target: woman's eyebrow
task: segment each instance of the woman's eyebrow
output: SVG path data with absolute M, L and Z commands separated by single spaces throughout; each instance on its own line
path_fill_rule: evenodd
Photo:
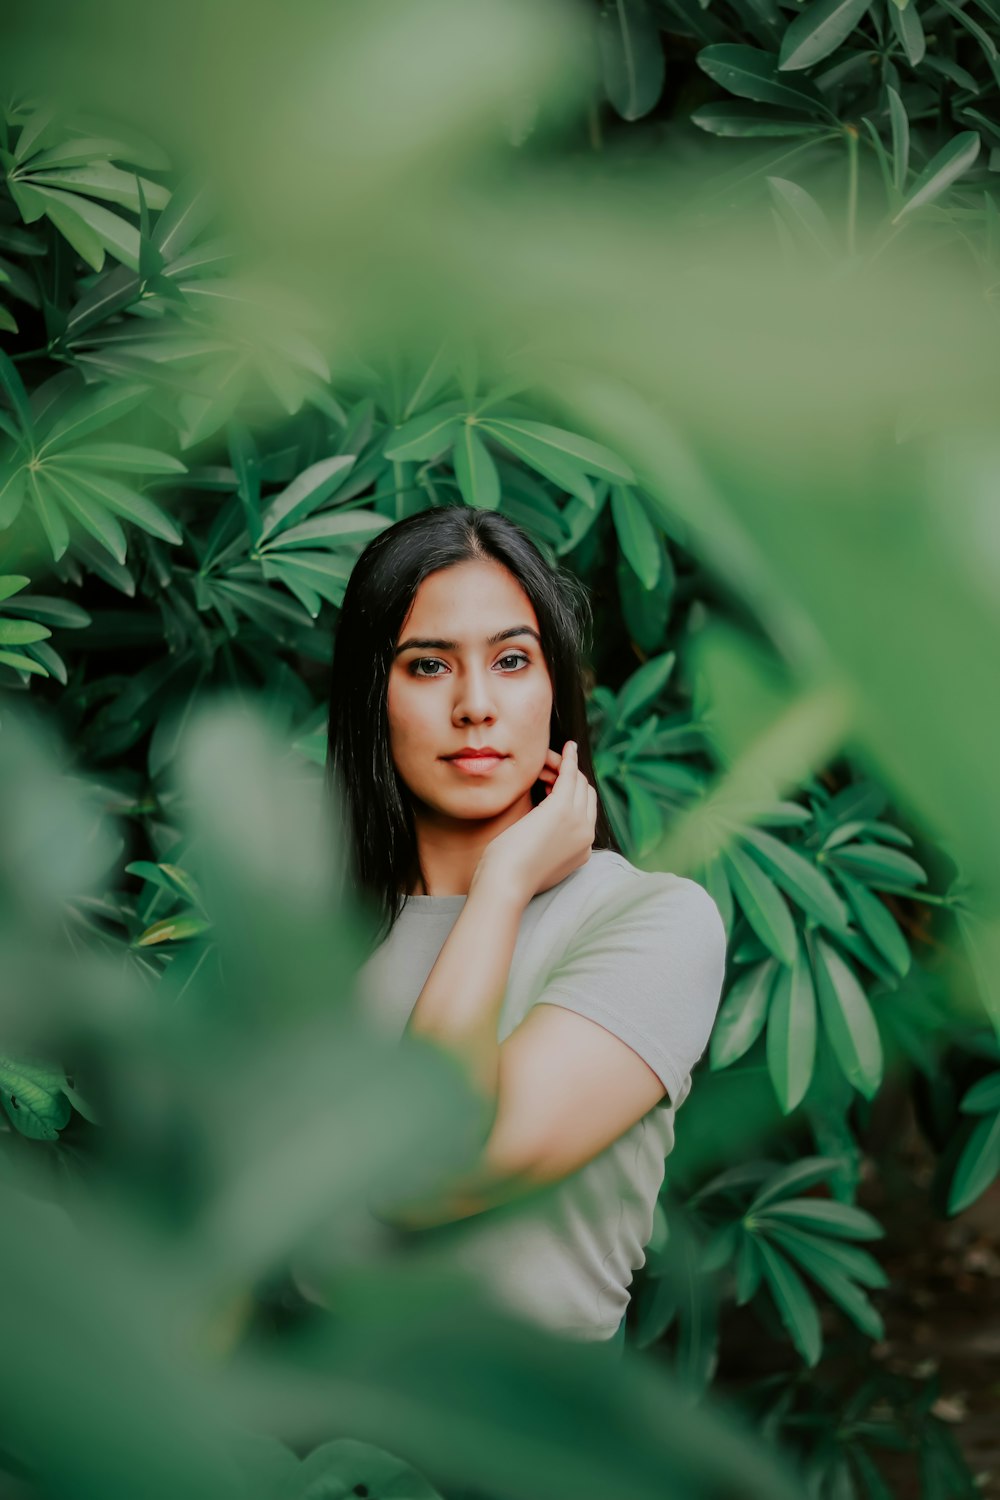
M 434 638 L 410 638 L 395 647 L 394 656 L 410 648 L 453 650 L 459 649 L 459 642 Z M 527 625 L 516 625 L 487 638 L 486 645 L 494 645 L 512 637 L 526 634 L 532 636 L 539 645 L 541 645 L 540 636 L 533 628 Z

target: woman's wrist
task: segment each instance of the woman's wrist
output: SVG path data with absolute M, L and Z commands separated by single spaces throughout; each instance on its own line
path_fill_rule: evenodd
M 495 856 L 491 857 L 488 848 L 478 862 L 470 884 L 469 899 L 477 892 L 477 899 L 486 896 L 492 904 L 506 906 L 521 912 L 526 907 L 534 892 L 528 888 L 528 883 L 511 866 L 509 861 L 503 861 Z

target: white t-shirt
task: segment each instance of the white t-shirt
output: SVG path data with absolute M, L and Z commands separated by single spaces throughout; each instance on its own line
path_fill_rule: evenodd
M 641 871 L 614 850 L 593 850 L 586 864 L 528 903 L 521 920 L 498 1025 L 498 1039 L 503 1042 L 536 1001 L 559 1005 L 592 1019 L 632 1047 L 663 1081 L 668 1095 L 610 1147 L 533 1202 L 465 1218 L 447 1241 L 445 1256 L 481 1281 L 484 1290 L 507 1310 L 568 1337 L 593 1340 L 612 1338 L 628 1305 L 632 1272 L 643 1264 L 666 1159 L 674 1144 L 674 1115 L 690 1091 L 692 1068 L 705 1050 L 719 1004 L 725 969 L 726 936 L 719 910 L 704 887 L 687 877 Z M 381 1031 L 399 1038 L 430 971 L 467 898 L 466 896 L 409 896 L 389 936 L 364 965 L 358 977 L 363 1006 Z

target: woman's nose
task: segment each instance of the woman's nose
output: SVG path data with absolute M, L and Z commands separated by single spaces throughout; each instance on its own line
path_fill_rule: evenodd
M 494 704 L 492 688 L 488 672 L 475 669 L 471 669 L 456 679 L 457 688 L 453 709 L 453 718 L 460 721 L 490 719 L 494 716 Z

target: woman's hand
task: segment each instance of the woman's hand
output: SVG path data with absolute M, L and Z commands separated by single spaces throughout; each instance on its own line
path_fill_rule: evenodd
M 548 782 L 545 800 L 488 843 L 480 859 L 474 878 L 497 882 L 502 890 L 518 892 L 524 901 L 556 884 L 589 860 L 595 834 L 597 802 L 596 791 L 578 767 L 576 742 L 567 741 L 562 757 L 550 749 L 540 779 Z

